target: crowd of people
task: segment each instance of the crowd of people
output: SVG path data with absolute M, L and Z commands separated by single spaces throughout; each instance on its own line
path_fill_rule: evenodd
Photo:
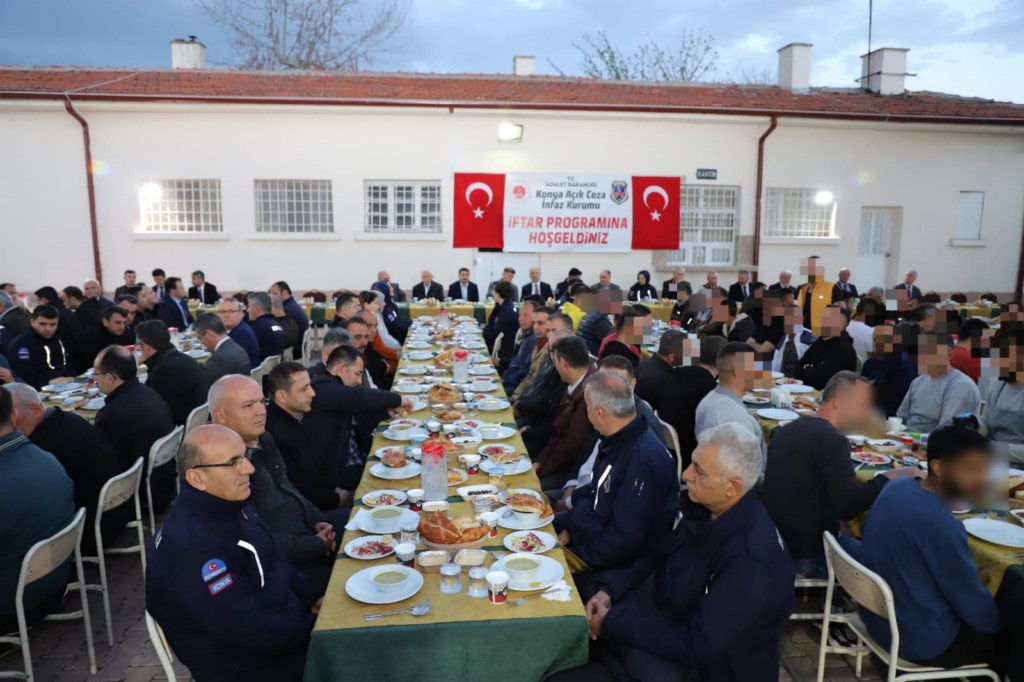
M 713 271 L 695 288 L 680 267 L 657 289 L 645 270 L 627 290 L 613 283 L 607 269 L 589 286 L 575 267 L 553 287 L 532 267 L 529 282 L 517 288 L 512 267 L 483 291 L 494 305 L 482 329 L 536 473 L 553 508 L 559 541 L 575 558 L 574 580 L 586 607 L 592 645 L 588 666 L 556 674 L 557 679 L 702 680 L 775 679 L 781 634 L 793 609 L 793 576 L 821 577 L 826 573 L 822 536 L 872 511 L 859 539 L 843 536 L 846 547 L 893 586 L 905 657 L 925 665 L 1000 664 L 1000 614 L 980 581 L 949 503 L 982 497 L 993 456 L 1024 464 L 1024 316 L 1018 303 L 1003 305 L 999 328 L 962 316 L 963 294 L 922 293 L 911 270 L 897 287 L 857 289 L 846 267 L 830 282 L 816 256 L 802 266 L 807 281 L 796 287 L 788 270 L 767 286 L 742 270 L 726 289 Z M 40 287 L 29 311 L 11 283 L 0 293 L 0 493 L 8 500 L 0 550 L 0 620 L 11 629 L 18 570 L 27 548 L 66 525 L 80 506 L 94 519 L 100 488 L 206 403 L 211 423 L 188 431 L 175 462 L 155 470 L 149 507 L 171 511 L 148 549 L 146 603 L 197 680 L 298 680 L 304 654 L 378 423 L 408 410 L 410 400 L 390 391 L 410 323 L 395 305 L 406 296 L 384 270 L 366 291 L 336 291 L 333 318 L 308 366 L 298 362 L 310 320 L 284 280 L 262 290 L 225 297 L 196 270 L 190 288 L 158 268 L 146 285 L 130 269 L 110 300 L 94 279 L 78 287 Z M 900 417 L 910 430 L 930 434 L 927 471 L 902 467 L 858 484 L 846 435 L 867 431 L 886 417 Z M 821 391 L 814 413 L 766 434 L 742 400 L 752 389 L 771 386 L 772 370 Z M 40 390 L 90 371 L 106 401 L 93 422 L 42 402 Z M 447 290 L 426 270 L 412 290 L 412 299 L 480 301 L 481 290 L 464 267 Z M 60 604 L 69 566 L 25 591 L 26 611 L 34 621 Z M 203 364 L 178 349 L 178 334 L 189 328 L 210 354 Z M 103 533 L 115 537 L 126 521 L 123 511 L 103 516 Z M 885 620 L 865 617 L 866 625 L 881 642 L 889 637 Z M 248 375 L 267 358 L 283 359 L 258 382 Z M 670 304 L 670 322 L 655 325 L 651 304 Z M 95 552 L 87 532 L 82 551 Z

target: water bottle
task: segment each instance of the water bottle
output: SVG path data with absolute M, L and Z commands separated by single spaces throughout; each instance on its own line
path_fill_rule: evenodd
M 453 382 L 457 384 L 463 384 L 469 382 L 469 354 L 467 350 L 463 349 L 456 349 L 453 354 L 453 362 L 452 366 Z
M 181 351 L 181 346 L 178 328 L 174 327 L 169 328 L 169 333 L 171 342 L 175 349 Z
M 444 446 L 440 444 L 425 444 L 422 449 L 421 475 L 422 487 L 424 491 L 424 501 L 442 501 L 448 498 L 447 463 Z

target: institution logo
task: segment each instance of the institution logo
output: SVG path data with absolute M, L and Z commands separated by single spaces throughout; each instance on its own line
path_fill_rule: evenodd
M 621 205 L 629 199 L 628 182 L 624 180 L 614 180 L 611 184 L 611 200 L 616 204 Z

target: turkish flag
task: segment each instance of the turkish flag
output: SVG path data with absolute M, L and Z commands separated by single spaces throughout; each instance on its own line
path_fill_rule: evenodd
M 646 249 L 678 249 L 680 241 L 680 209 L 681 181 L 680 177 L 633 176 L 633 196 L 632 200 L 633 212 L 632 245 L 633 250 Z
M 503 218 L 505 183 L 505 174 L 465 173 L 456 173 L 454 179 L 454 232 L 453 247 L 458 248 L 503 248 Z

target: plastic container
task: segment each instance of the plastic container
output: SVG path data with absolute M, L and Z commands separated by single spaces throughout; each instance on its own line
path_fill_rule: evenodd
M 425 501 L 442 501 L 447 499 L 448 493 L 447 471 L 448 467 L 444 446 L 439 444 L 426 444 L 423 449 L 421 478 Z
M 461 384 L 469 382 L 469 354 L 467 350 L 462 349 L 458 349 L 453 352 L 452 373 L 452 378 L 454 383 Z

